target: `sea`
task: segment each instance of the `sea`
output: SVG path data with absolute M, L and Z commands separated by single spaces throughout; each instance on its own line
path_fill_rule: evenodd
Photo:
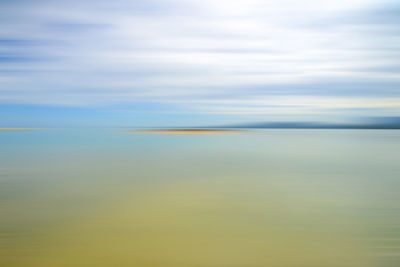
M 91 128 L 87 129 L 45 129 L 13 131 L 0 131 L 0 267 L 9 267 L 129 266 L 138 267 L 400 267 L 400 130 L 283 129 L 249 130 L 211 134 L 160 134 L 149 132 L 138 132 L 122 128 Z

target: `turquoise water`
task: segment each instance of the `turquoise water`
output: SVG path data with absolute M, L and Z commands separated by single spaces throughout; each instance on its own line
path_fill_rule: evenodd
M 288 267 L 353 266 L 400 267 L 400 131 L 382 130 L 264 130 L 230 134 L 202 135 L 168 135 L 128 133 L 122 129 L 51 129 L 30 131 L 0 131 L 0 266 L 195 266 L 283 266 Z

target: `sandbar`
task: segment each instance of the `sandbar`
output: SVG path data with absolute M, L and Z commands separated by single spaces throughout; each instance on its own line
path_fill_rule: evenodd
M 178 135 L 176 134 L 185 135 L 199 135 L 220 134 L 225 134 L 238 133 L 243 131 L 241 130 L 221 129 L 195 129 L 197 128 L 192 129 L 188 129 L 184 128 L 186 129 L 153 129 L 139 130 L 133 131 L 137 133 L 150 134 L 173 134 Z
M 39 128 L 0 128 L 0 131 L 17 131 L 32 130 L 39 130 Z

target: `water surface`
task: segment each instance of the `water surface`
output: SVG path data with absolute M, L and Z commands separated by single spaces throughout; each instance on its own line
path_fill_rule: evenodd
M 119 129 L 64 130 L 0 131 L 0 266 L 52 267 L 57 266 L 91 266 L 218 267 L 222 266 L 331 267 L 347 266 L 396 267 L 400 265 L 400 131 L 380 130 L 275 130 L 253 131 L 236 134 L 201 135 L 176 135 L 132 134 Z

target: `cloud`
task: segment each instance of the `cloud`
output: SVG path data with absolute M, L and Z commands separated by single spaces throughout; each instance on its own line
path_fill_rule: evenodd
M 138 102 L 171 103 L 191 111 L 212 113 L 233 110 L 247 114 L 265 112 L 298 112 L 300 108 L 306 112 L 330 112 L 341 105 L 315 106 L 312 101 L 304 101 L 285 110 L 273 103 L 254 104 L 254 97 L 280 102 L 279 98 L 291 96 L 299 101 L 299 96 L 305 99 L 323 98 L 325 102 L 336 103 L 340 99 L 346 102 L 345 108 L 367 108 L 387 110 L 400 96 L 400 43 L 395 32 L 399 25 L 398 15 L 399 5 L 394 2 L 384 2 L 376 0 L 301 1 L 293 0 L 236 0 L 194 0 L 190 1 L 168 0 L 136 1 L 120 0 L 113 1 L 97 0 L 82 1 L 42 0 L 34 4 L 27 2 L 5 2 L 0 29 L 0 101 L 4 103 L 21 103 L 74 106 L 113 105 Z M 204 99 L 215 100 L 213 104 L 205 103 Z M 373 105 L 378 96 L 380 105 Z

